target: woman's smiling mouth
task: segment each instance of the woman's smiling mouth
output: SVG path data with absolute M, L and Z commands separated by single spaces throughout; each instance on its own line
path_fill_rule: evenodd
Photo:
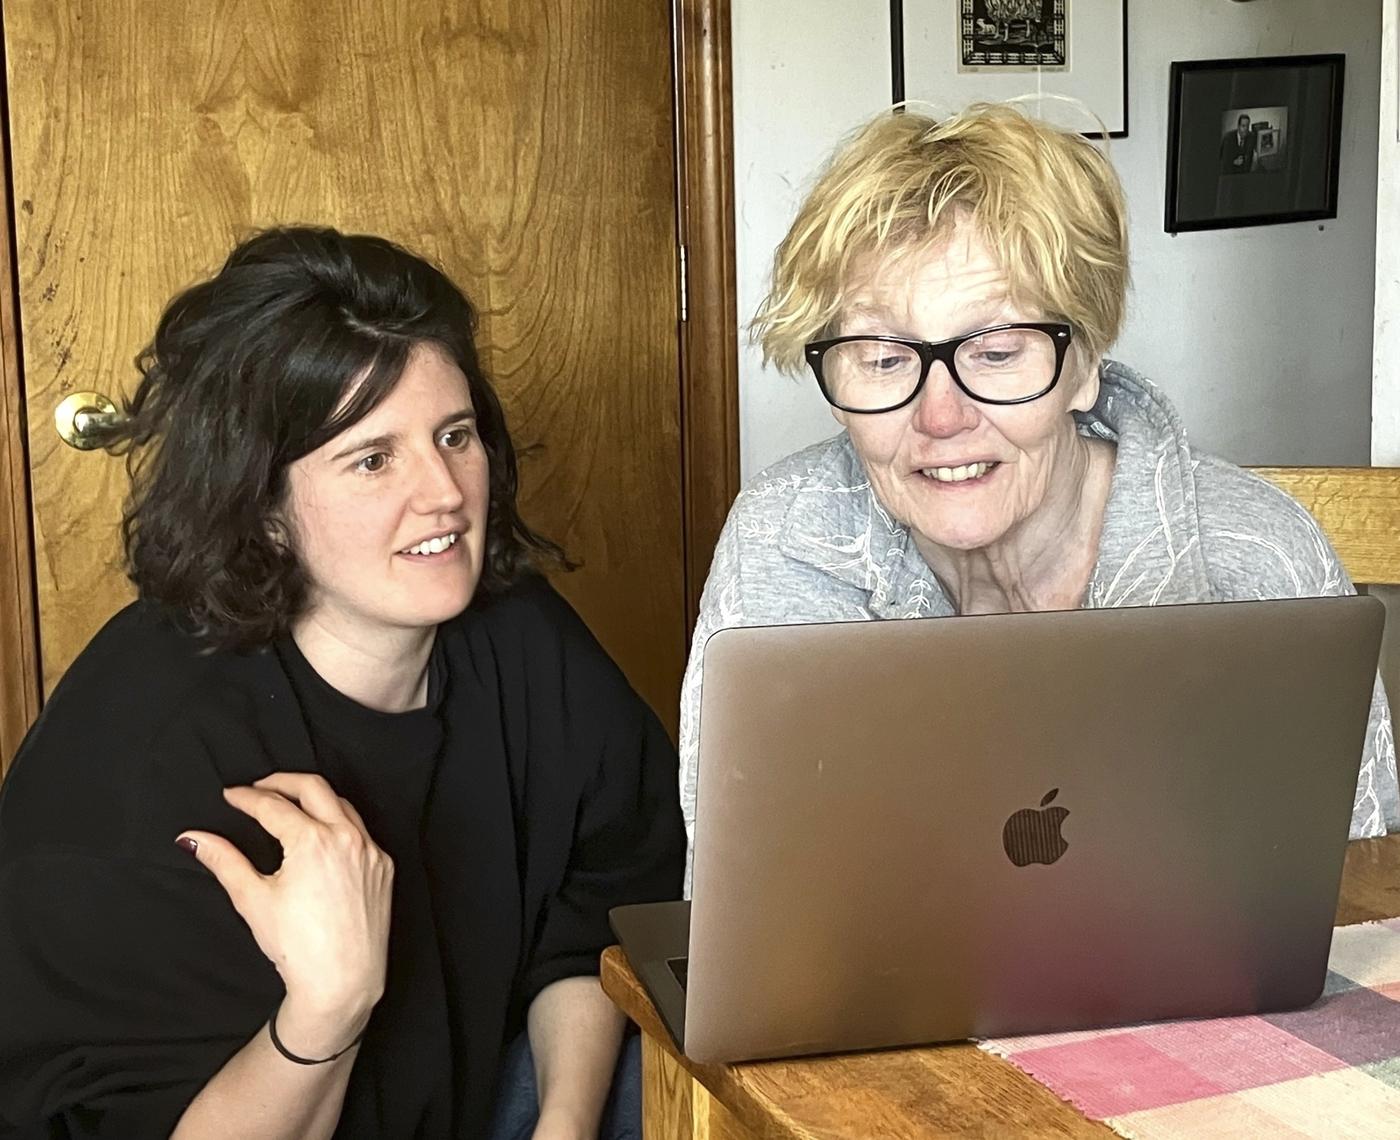
M 399 551 L 398 554 L 420 558 L 428 558 L 438 556 L 452 549 L 461 536 L 459 532 L 454 531 L 421 541 L 410 547 Z
M 942 483 L 963 483 L 981 479 L 998 466 L 996 462 L 981 461 L 963 465 L 920 468 L 919 473 L 926 478 Z

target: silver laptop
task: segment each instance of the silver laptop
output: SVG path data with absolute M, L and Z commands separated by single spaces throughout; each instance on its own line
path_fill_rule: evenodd
M 717 632 L 705 645 L 693 900 L 614 909 L 612 926 L 680 1048 L 696 1062 L 724 1062 L 1179 1018 L 1250 1013 L 1307 1005 L 1321 993 L 1384 616 L 1377 599 L 1353 597 L 737 629 Z

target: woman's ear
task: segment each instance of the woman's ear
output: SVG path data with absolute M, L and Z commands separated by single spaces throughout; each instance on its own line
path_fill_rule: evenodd
M 1100 389 L 1100 372 L 1101 356 L 1096 356 L 1082 364 L 1078 362 L 1076 350 L 1071 346 L 1071 355 L 1065 365 L 1070 368 L 1074 383 L 1069 406 L 1070 410 L 1085 413 L 1089 412 L 1097 402 Z
M 264 534 L 267 540 L 280 550 L 287 553 L 291 553 L 290 531 L 284 519 L 279 515 L 272 514 L 268 516 L 263 523 Z

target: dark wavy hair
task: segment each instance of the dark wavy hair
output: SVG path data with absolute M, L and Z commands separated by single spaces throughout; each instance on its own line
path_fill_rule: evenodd
M 172 608 L 209 648 L 248 649 L 267 644 L 284 632 L 306 604 L 308 579 L 280 520 L 288 466 L 365 417 L 394 389 L 416 345 L 435 344 L 465 373 L 489 465 L 489 504 L 485 556 L 478 593 L 497 594 L 539 563 L 570 566 L 559 547 L 527 527 L 517 511 L 517 458 L 497 395 L 480 366 L 474 340 L 477 314 L 465 296 L 437 267 L 385 239 L 322 228 L 284 227 L 259 232 L 236 246 L 217 275 L 178 294 L 163 313 L 153 340 L 135 360 L 143 377 L 103 444 L 126 457 L 133 486 L 121 522 L 129 575 L 142 595 Z

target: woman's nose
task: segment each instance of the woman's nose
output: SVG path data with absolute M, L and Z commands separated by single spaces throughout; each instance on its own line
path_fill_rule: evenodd
M 975 427 L 979 416 L 976 403 L 957 386 L 946 366 L 940 361 L 935 361 L 914 406 L 914 425 L 920 432 L 937 437 L 950 437 Z
M 455 511 L 462 506 L 464 498 L 456 472 L 446 456 L 435 450 L 424 460 L 416 489 L 417 509 L 423 514 Z

